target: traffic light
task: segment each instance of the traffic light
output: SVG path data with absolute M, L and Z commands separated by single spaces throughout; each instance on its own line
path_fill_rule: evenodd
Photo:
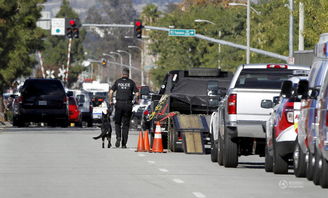
M 105 66 L 107 62 L 106 63 L 106 59 L 102 59 L 102 62 L 101 62 L 103 66 Z
M 134 29 L 135 37 L 138 38 L 142 38 L 142 28 L 143 28 L 142 24 L 142 20 L 135 20 L 134 23 Z
M 69 38 L 79 38 L 79 30 L 80 24 L 79 19 L 75 18 L 67 18 L 65 22 L 66 28 L 66 37 Z

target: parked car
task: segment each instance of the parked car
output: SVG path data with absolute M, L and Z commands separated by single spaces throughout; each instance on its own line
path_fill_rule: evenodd
M 70 96 L 69 99 L 69 106 L 68 104 L 69 112 L 69 122 L 71 123 L 75 123 L 75 126 L 82 127 L 82 115 L 77 102 L 75 98 L 76 97 Z
M 284 174 L 288 173 L 288 168 L 292 163 L 293 155 L 295 146 L 295 142 L 297 137 L 297 127 L 298 119 L 300 111 L 300 105 L 301 97 L 299 97 L 298 82 L 307 78 L 306 76 L 301 77 L 293 77 L 288 80 L 283 82 L 280 94 L 281 95 L 274 98 L 274 101 L 268 100 L 262 103 L 262 108 L 273 108 L 272 114 L 266 123 L 266 136 L 265 159 L 265 169 L 268 173 L 273 171 L 276 174 Z M 309 71 L 309 67 L 307 71 Z M 275 103 L 280 102 L 277 104 Z
M 324 84 L 325 77 L 328 71 L 328 64 L 325 51 L 327 46 L 325 46 L 328 39 L 328 33 L 321 35 L 319 42 L 316 47 L 315 57 L 311 69 L 308 80 L 308 85 L 304 84 L 304 90 L 309 89 L 309 93 L 306 98 L 302 100 L 301 105 L 301 109 L 298 133 L 298 144 L 296 145 L 294 157 L 295 156 L 298 163 L 297 163 L 295 167 L 295 174 L 297 177 L 306 175 L 308 180 L 313 180 L 315 184 L 319 184 L 319 176 L 318 168 L 319 164 L 320 149 L 317 144 L 318 143 L 319 119 L 318 114 L 321 103 L 320 102 L 320 98 L 317 97 Z
M 64 87 L 61 81 L 56 79 L 31 79 L 33 78 L 25 80 L 24 84 L 20 90 L 20 95 L 15 101 L 14 113 L 13 120 L 13 125 L 18 127 L 24 126 L 30 122 L 36 122 L 34 123 L 44 122 L 49 124 L 47 125 L 59 125 L 63 127 L 68 127 L 68 99 L 66 95 Z
M 79 109 L 81 111 L 82 115 L 82 120 L 83 122 L 87 122 L 87 126 L 90 127 L 92 127 L 93 123 L 93 119 L 92 115 L 93 109 L 91 98 L 89 93 L 85 91 L 81 90 L 72 90 L 68 91 L 69 94 L 75 97 L 78 103 Z
M 323 187 L 328 188 L 328 177 L 327 162 L 328 158 L 327 153 L 328 149 L 327 132 L 326 127 L 327 129 L 327 105 L 326 98 L 327 100 L 328 60 L 327 52 L 328 32 L 320 36 L 319 42 L 316 46 L 315 56 L 309 76 L 308 83 L 304 84 L 303 89 L 309 92 L 302 101 L 299 126 L 298 142 L 295 148 L 294 159 L 298 162 L 295 166 L 295 176 L 302 176 L 306 175 L 307 179 L 312 180 L 315 184 L 319 184 Z
M 223 100 L 221 100 L 215 117 L 212 116 L 213 122 L 216 126 L 212 128 L 218 131 L 213 131 L 214 145 L 212 150 L 217 151 L 217 160 L 219 164 L 228 167 L 237 167 L 238 163 L 238 157 L 242 155 L 249 155 L 256 154 L 261 156 L 265 156 L 265 124 L 270 116 L 271 110 L 260 107 L 263 101 L 270 100 L 275 96 L 279 95 L 282 82 L 286 80 L 293 74 L 294 70 L 308 70 L 308 67 L 295 65 L 281 64 L 250 64 L 240 66 L 235 73 L 230 85 L 227 93 Z M 213 158 L 216 153 L 214 151 Z
M 131 127 L 134 128 L 138 128 L 138 126 L 141 126 L 142 116 L 144 111 L 150 103 L 151 101 L 147 99 L 141 99 L 139 104 L 136 104 L 133 106 L 131 120 Z
M 324 188 L 328 188 L 328 75 L 326 74 L 324 81 L 324 83 L 318 94 L 319 107 L 317 110 L 317 116 L 316 123 L 318 123 L 318 127 L 316 130 L 317 137 L 316 141 L 315 160 L 316 160 L 315 165 L 316 170 L 314 171 L 317 181 L 313 181 L 317 184 L 319 184 Z M 325 58 L 328 59 L 327 55 Z M 327 46 L 325 47 L 328 47 L 328 43 Z

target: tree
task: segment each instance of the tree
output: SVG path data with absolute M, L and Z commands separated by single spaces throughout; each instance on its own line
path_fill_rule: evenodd
M 233 48 L 225 46 L 221 46 L 221 53 L 218 53 L 218 49 L 219 45 L 217 44 L 202 40 L 193 38 L 169 37 L 167 32 L 156 32 L 151 32 L 150 36 L 153 43 L 150 45 L 151 53 L 158 56 L 157 67 L 151 71 L 155 84 L 159 85 L 162 80 L 164 75 L 169 71 L 175 69 L 188 69 L 194 67 L 205 67 L 216 68 L 220 66 L 225 70 L 234 70 L 234 68 L 245 60 L 245 56 L 243 51 Z M 218 4 L 215 2 L 214 4 L 200 5 L 196 5 L 190 6 L 186 11 L 176 10 L 173 12 L 165 14 L 162 18 L 159 19 L 155 26 L 166 27 L 173 26 L 177 28 L 194 29 L 199 33 L 214 38 L 219 38 L 219 32 L 221 31 L 221 39 L 231 41 L 236 43 L 245 44 L 246 39 L 245 38 L 245 12 L 242 12 L 238 9 L 225 9 L 223 4 Z M 206 19 L 215 23 L 215 25 L 207 23 L 195 23 L 194 20 L 199 18 L 202 19 Z
M 36 24 L 37 20 L 41 17 L 40 12 L 42 7 L 37 5 L 44 2 L 44 0 L 31 0 L 27 1 L 17 0 L 0 0 L 0 73 L 0 112 L 3 112 L 2 94 L 5 89 L 9 88 L 14 81 L 19 77 L 29 75 L 36 62 L 32 54 L 36 52 L 36 50 L 43 48 L 43 44 L 42 39 L 44 35 L 44 31 L 37 27 Z
M 43 54 L 45 69 L 54 70 L 57 74 L 59 69 L 64 65 L 66 69 L 67 63 L 68 43 L 68 39 L 63 36 L 54 36 L 48 35 L 45 44 L 46 48 L 43 52 Z M 81 64 L 84 58 L 84 54 L 83 41 L 86 34 L 84 30 L 80 30 L 80 34 L 79 39 L 73 39 L 71 49 L 71 66 L 70 71 L 68 74 L 68 88 L 76 81 L 79 72 L 83 72 L 84 68 Z M 77 13 L 73 10 L 67 0 L 63 0 L 62 4 L 59 11 L 56 15 L 56 17 L 61 18 L 79 18 Z M 80 71 L 78 72 L 72 72 L 74 71 Z

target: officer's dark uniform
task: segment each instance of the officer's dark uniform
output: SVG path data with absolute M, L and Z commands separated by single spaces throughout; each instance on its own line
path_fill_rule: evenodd
M 128 141 L 128 136 L 130 120 L 132 113 L 132 108 L 133 92 L 138 92 L 138 90 L 134 81 L 126 77 L 123 77 L 117 80 L 116 80 L 114 84 L 111 89 L 114 93 L 116 90 L 116 95 L 115 114 L 114 118 L 115 124 L 115 128 L 117 140 L 119 143 L 122 139 L 122 147 L 126 147 L 127 139 Z

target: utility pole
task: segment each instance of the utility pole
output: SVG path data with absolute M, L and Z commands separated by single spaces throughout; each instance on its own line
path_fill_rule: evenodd
M 294 26 L 293 19 L 294 21 L 293 16 L 294 0 L 289 0 L 290 17 L 289 18 L 289 59 L 291 59 L 287 62 L 291 63 L 295 62 L 293 60 L 293 35 L 294 31 L 293 24 Z
M 303 51 L 304 49 L 304 5 L 301 1 L 299 4 L 299 45 L 298 50 Z
M 251 29 L 250 28 L 250 8 L 251 10 L 250 0 L 247 0 L 247 27 L 246 31 L 247 37 L 247 43 L 246 58 L 246 64 L 249 64 L 250 62 L 250 33 Z

